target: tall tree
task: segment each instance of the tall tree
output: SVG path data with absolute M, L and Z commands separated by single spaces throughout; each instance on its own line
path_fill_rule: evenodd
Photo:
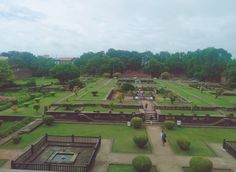
M 8 83 L 10 81 L 12 81 L 13 77 L 13 72 L 11 68 L 6 60 L 0 60 L 0 86 L 1 86 Z
M 79 77 L 79 72 L 78 68 L 74 65 L 70 64 L 57 64 L 59 65 L 55 65 L 50 71 L 53 77 L 57 78 L 61 83 L 64 83 L 68 81 L 69 80 L 75 79 L 75 78 Z

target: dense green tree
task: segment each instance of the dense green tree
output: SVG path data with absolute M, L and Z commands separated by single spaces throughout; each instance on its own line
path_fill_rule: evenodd
M 64 83 L 68 81 L 69 80 L 75 79 L 75 78 L 79 77 L 79 72 L 78 68 L 74 65 L 70 64 L 57 64 L 59 65 L 55 65 L 50 71 L 53 77 L 57 78 L 61 83 Z
M 13 72 L 11 68 L 6 60 L 0 60 L 0 86 L 1 86 L 8 83 L 10 81 L 12 81 L 13 77 Z
M 225 72 L 225 76 L 227 80 L 229 86 L 235 88 L 236 88 L 236 60 L 233 60 L 229 62 L 226 68 Z
M 165 68 L 163 64 L 164 63 L 162 63 L 157 60 L 153 58 L 151 59 L 146 63 L 144 67 L 144 71 L 154 77 L 159 77 L 162 72 L 163 72 Z
M 54 65 L 55 67 L 55 60 L 52 58 L 48 58 L 43 56 L 39 56 L 32 61 L 33 74 L 36 76 L 48 76 L 50 72 L 50 70 Z

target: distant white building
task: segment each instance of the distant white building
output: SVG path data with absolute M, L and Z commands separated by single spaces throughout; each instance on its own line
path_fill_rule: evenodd
M 73 57 L 63 57 L 56 59 L 56 64 L 74 64 L 75 58 Z

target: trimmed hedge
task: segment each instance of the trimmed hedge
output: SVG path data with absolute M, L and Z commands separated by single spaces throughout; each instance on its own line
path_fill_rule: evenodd
M 167 120 L 165 122 L 164 120 L 164 125 L 166 129 L 170 130 L 174 129 L 175 125 L 175 121 Z
M 13 136 L 12 139 L 13 144 L 19 144 L 22 138 L 18 133 L 17 135 Z
M 12 104 L 13 103 L 9 102 L 5 104 L 0 106 L 0 111 L 2 111 L 10 108 L 11 106 L 12 108 Z
M 177 138 L 177 143 L 180 149 L 184 151 L 186 151 L 190 149 L 190 147 L 191 143 L 187 137 L 181 137 Z
M 32 121 L 32 117 L 27 117 L 22 120 L 20 121 L 17 121 L 13 127 L 9 128 L 10 127 L 6 128 L 1 128 L 0 133 L 0 138 L 2 138 L 14 132 L 23 127 L 27 124 L 31 122 Z
M 193 157 L 190 161 L 189 163 L 190 167 L 191 168 L 193 172 L 211 172 L 213 168 L 213 164 L 212 161 L 209 160 L 209 159 L 201 157 Z
M 152 167 L 152 163 L 149 157 L 145 156 L 139 156 L 135 157 L 132 161 L 132 164 L 134 168 L 137 172 L 148 172 L 150 171 Z
M 146 147 L 145 146 L 148 142 L 148 137 L 145 135 L 142 135 L 138 136 L 134 136 L 133 140 L 138 147 L 142 148 Z
M 43 118 L 42 118 L 44 123 L 47 125 L 51 125 L 54 121 L 55 120 L 54 116 L 50 115 L 45 115 L 47 116 L 43 116 Z
M 142 128 L 143 121 L 142 118 L 138 117 L 133 117 L 131 120 L 131 126 L 137 129 Z

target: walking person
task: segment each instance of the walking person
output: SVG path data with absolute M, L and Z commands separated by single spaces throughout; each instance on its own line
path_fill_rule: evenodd
M 160 135 L 162 142 L 162 143 L 164 147 L 167 140 L 166 139 L 166 135 L 163 130 L 162 130 L 160 134 Z

